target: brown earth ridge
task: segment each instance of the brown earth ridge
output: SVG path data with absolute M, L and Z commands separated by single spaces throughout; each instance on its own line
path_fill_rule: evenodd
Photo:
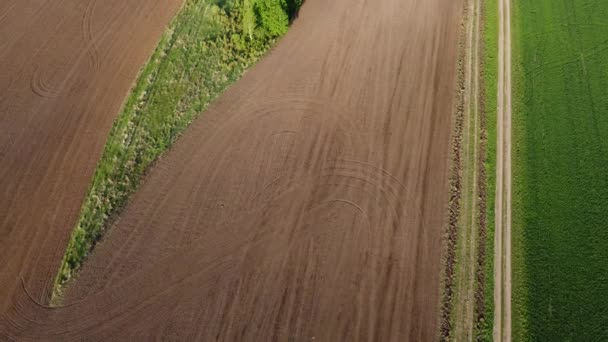
M 31 149 L 2 140 L 2 159 L 13 156 L 15 164 L 3 165 L 1 184 L 13 187 L 1 195 L 2 207 L 11 209 L 2 218 L 2 247 L 9 246 L 12 253 L 1 253 L 10 266 L 1 274 L 12 290 L 2 289 L 0 337 L 17 340 L 148 340 L 153 339 L 251 341 L 282 340 L 337 340 L 426 341 L 438 338 L 442 238 L 447 219 L 450 137 L 452 125 L 458 34 L 463 2 L 450 0 L 323 1 L 307 0 L 291 29 L 274 50 L 225 93 L 187 131 L 149 173 L 143 185 L 85 265 L 78 279 L 68 288 L 63 307 L 51 308 L 44 305 L 93 167 L 112 119 L 108 113 L 118 113 L 120 95 L 112 89 L 117 105 L 103 110 L 101 117 L 69 115 L 57 109 L 46 116 L 63 115 L 59 123 L 38 118 L 18 119 L 3 107 L 35 92 L 22 86 L 11 98 L 2 98 L 2 122 L 22 131 L 50 135 L 48 147 L 31 133 L 21 142 Z M 101 63 L 102 76 L 124 59 L 134 35 L 141 34 L 152 42 L 140 51 L 149 52 L 156 35 L 128 31 L 106 41 L 107 46 L 124 45 L 114 55 L 82 58 L 90 65 Z M 103 102 L 95 86 L 87 92 L 69 95 L 86 109 Z M 144 1 L 156 18 L 159 31 L 170 15 Z M 64 55 L 79 50 L 69 44 L 76 33 L 66 34 Z M 82 83 L 109 88 L 103 78 Z M 55 74 L 63 72 L 53 65 L 37 69 Z M 15 202 L 6 194 L 18 192 L 22 202 Z M 114 25 L 134 25 L 121 16 Z M 108 48 L 99 43 L 96 50 L 108 55 Z M 122 76 L 128 86 L 135 72 Z M 75 176 L 83 185 L 72 187 Z M 142 11 L 126 12 L 137 18 Z

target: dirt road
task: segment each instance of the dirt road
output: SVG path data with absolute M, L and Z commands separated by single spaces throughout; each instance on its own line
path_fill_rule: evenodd
M 495 250 L 494 261 L 495 265 L 494 314 L 494 341 L 511 341 L 511 194 L 511 63 L 511 23 L 510 0 L 500 0 L 499 7 L 499 32 L 498 85 L 497 166 L 495 226 Z
M 66 245 L 77 218 L 83 198 L 112 123 L 141 66 L 152 52 L 161 34 L 182 0 L 2 0 L 0 4 L 0 285 L 0 313 L 4 312 L 20 282 L 19 278 L 24 277 L 32 294 L 37 300 L 46 301 Z
M 359 0 L 307 0 L 296 22 L 277 47 L 206 111 L 150 172 L 143 185 L 67 293 L 66 307 L 46 308 L 28 295 L 29 280 L 16 292 L 0 326 L 0 336 L 23 340 L 45 338 L 60 340 L 150 339 L 252 341 L 288 340 L 351 341 L 431 341 L 437 334 L 442 238 L 447 202 L 448 159 L 454 91 L 457 38 L 462 3 L 454 0 L 387 0 L 382 2 Z

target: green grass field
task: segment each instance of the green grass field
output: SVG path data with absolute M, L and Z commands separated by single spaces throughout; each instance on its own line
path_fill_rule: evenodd
M 54 301 L 60 300 L 62 287 L 71 279 L 110 224 L 127 202 L 129 197 L 138 187 L 146 171 L 161 154 L 166 151 L 192 121 L 200 113 L 231 84 L 241 77 L 245 70 L 263 56 L 278 37 L 287 31 L 290 18 L 294 17 L 302 0 L 185 0 L 184 6 L 174 19 L 162 37 L 149 62 L 145 65 L 112 128 L 82 207 L 80 217 L 69 242 L 64 258 L 55 282 Z
M 485 283 L 484 294 L 485 308 L 482 321 L 478 323 L 477 332 L 479 340 L 492 341 L 492 337 L 494 306 L 493 298 L 494 284 L 493 271 L 494 265 L 493 261 L 494 251 L 494 232 L 496 184 L 496 159 L 497 137 L 496 125 L 497 115 L 497 84 L 498 62 L 498 2 L 494 0 L 483 0 L 483 24 L 481 72 L 482 79 L 481 98 L 483 102 L 482 113 L 485 117 L 485 132 L 481 132 L 485 139 L 485 158 L 484 162 L 486 181 L 486 225 L 485 258 L 482 260 L 485 274 Z
M 513 341 L 608 341 L 608 1 L 571 0 L 567 1 L 545 0 L 526 1 L 518 0 L 513 3 L 514 116 L 513 263 L 513 320 Z

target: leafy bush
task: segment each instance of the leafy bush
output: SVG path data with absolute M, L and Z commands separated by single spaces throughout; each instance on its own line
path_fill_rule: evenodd
M 257 0 L 254 5 L 254 10 L 259 27 L 272 38 L 282 35 L 286 32 L 289 24 L 289 17 L 287 11 L 287 5 L 285 0 Z

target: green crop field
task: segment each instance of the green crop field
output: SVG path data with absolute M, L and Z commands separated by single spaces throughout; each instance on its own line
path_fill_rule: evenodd
M 608 2 L 583 0 L 518 0 L 513 3 L 513 58 L 514 62 L 513 135 L 514 139 L 513 240 L 513 341 L 608 341 Z
M 166 151 L 192 121 L 200 113 L 231 84 L 241 77 L 248 67 L 256 62 L 288 28 L 289 23 L 295 16 L 303 0 L 185 0 L 184 5 L 167 29 L 149 61 L 143 68 L 136 83 L 114 123 L 82 207 L 79 220 L 72 235 L 55 282 L 53 302 L 59 301 L 63 287 L 80 267 L 114 217 L 118 215 L 132 193 L 136 191 L 146 171 L 161 154 Z

